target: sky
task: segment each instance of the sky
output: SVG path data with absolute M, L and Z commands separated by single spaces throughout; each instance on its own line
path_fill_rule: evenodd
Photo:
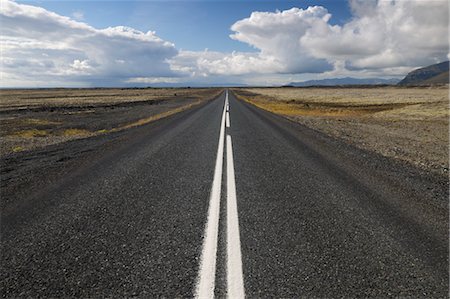
M 0 0 L 1 87 L 72 87 L 176 85 L 244 84 L 251 85 L 278 85 L 296 81 L 350 76 L 360 78 L 376 77 L 385 78 L 401 78 L 412 69 L 447 60 L 449 56 L 448 0 L 411 0 L 389 1 L 363 0 L 294 1 L 246 0 L 222 1 L 213 0 L 119 1 L 20 1 Z

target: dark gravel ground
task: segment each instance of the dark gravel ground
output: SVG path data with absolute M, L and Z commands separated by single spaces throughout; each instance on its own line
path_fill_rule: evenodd
M 5 134 L 20 130 L 32 129 L 34 128 L 46 130 L 60 130 L 72 128 L 76 128 L 94 131 L 104 129 L 111 129 L 116 127 L 142 118 L 151 116 L 185 104 L 189 104 L 197 100 L 195 97 L 190 99 L 156 100 L 110 104 L 94 105 L 85 105 L 62 107 L 42 107 L 25 109 L 0 111 L 1 117 L 7 118 L 2 122 L 1 129 Z M 42 124 L 38 125 L 28 122 L 20 122 L 27 119 L 47 120 L 50 124 Z M 51 123 L 57 123 L 58 125 L 54 125 Z
M 102 134 L 112 129 L 116 129 L 134 122 L 164 113 L 185 106 L 195 104 L 202 100 L 212 100 L 220 90 L 216 89 L 207 89 L 199 91 L 193 90 L 192 94 L 133 101 L 125 97 L 133 90 L 126 90 L 122 91 L 124 99 L 120 102 L 121 93 L 111 96 L 110 103 L 105 95 L 98 95 L 99 103 L 89 103 L 97 99 L 96 95 L 83 96 L 87 99 L 77 101 L 71 98 L 64 105 L 59 102 L 59 105 L 46 103 L 52 95 L 61 97 L 58 90 L 50 90 L 41 101 L 40 105 L 29 103 L 29 106 L 17 107 L 0 107 L 0 135 L 2 139 L 0 143 L 0 156 L 4 156 L 16 151 L 27 151 L 71 140 Z M 135 94 L 145 98 L 145 91 L 136 90 Z M 77 93 L 81 94 L 88 91 L 82 89 Z M 22 100 L 27 101 L 23 99 L 17 99 L 18 103 Z

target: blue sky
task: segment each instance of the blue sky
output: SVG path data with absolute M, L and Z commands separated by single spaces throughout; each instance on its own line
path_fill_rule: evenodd
M 229 38 L 231 25 L 238 20 L 248 17 L 253 11 L 268 11 L 285 10 L 294 7 L 305 8 L 315 5 L 325 6 L 333 16 L 330 23 L 335 24 L 341 24 L 351 18 L 348 2 L 344 0 L 312 1 L 274 1 L 262 0 L 258 1 L 246 0 L 222 1 L 209 0 L 203 1 L 192 0 L 178 1 L 174 0 L 158 1 L 66 1 L 19 1 L 20 3 L 35 4 L 62 15 L 71 16 L 77 12 L 83 14 L 83 21 L 97 28 L 103 28 L 113 26 L 127 26 L 143 31 L 156 31 L 157 35 L 163 39 L 174 42 L 177 47 L 186 50 L 198 51 L 207 48 L 211 50 L 228 52 L 235 51 L 257 51 L 249 45 Z
M 272 86 L 313 79 L 350 77 L 363 78 L 401 78 L 412 69 L 447 60 L 449 56 L 448 0 L 333 0 L 311 1 L 242 0 L 228 1 L 174 1 L 42 1 L 0 0 L 0 39 L 2 50 L 1 87 L 104 86 L 119 86 L 239 84 Z

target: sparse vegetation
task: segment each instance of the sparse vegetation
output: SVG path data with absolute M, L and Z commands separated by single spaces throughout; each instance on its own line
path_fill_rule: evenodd
M 12 148 L 12 151 L 15 152 L 19 152 L 24 150 L 24 148 L 20 146 L 16 146 Z
M 344 139 L 359 147 L 380 153 L 386 156 L 404 160 L 424 169 L 446 174 L 448 170 L 448 139 L 449 110 L 448 87 L 430 88 L 406 88 L 384 87 L 382 88 L 248 88 L 235 90 L 239 98 L 263 109 L 282 115 L 302 124 L 335 137 Z
M 22 151 L 75 139 L 116 132 L 143 125 L 188 109 L 218 95 L 222 89 L 207 88 L 199 89 L 190 88 L 188 89 L 152 88 L 150 89 L 49 89 L 27 90 L 0 90 L 0 135 L 2 139 L 0 150 L 0 155 Z
M 177 98 L 182 98 L 186 99 L 199 98 L 209 94 L 214 89 L 200 88 L 196 89 L 192 88 L 182 88 L 178 89 L 168 88 L 141 88 L 137 89 L 115 88 L 108 89 L 104 88 L 88 89 L 18 89 L 10 90 L 6 89 L 0 90 L 0 111 L 5 110 L 29 109 L 41 107 L 56 108 L 75 106 L 82 107 L 94 107 L 104 105 L 112 105 L 141 102 L 170 100 Z
M 60 122 L 52 121 L 44 119 L 38 119 L 30 118 L 28 119 L 24 119 L 22 120 L 25 125 L 39 125 L 43 126 L 50 125 L 56 125 L 60 124 Z
M 28 130 L 23 130 L 15 132 L 10 136 L 15 136 L 25 138 L 40 137 L 44 137 L 48 135 L 48 133 L 46 130 L 30 129 Z
M 62 135 L 65 136 L 69 137 L 72 136 L 86 136 L 91 135 L 93 134 L 89 131 L 82 129 L 67 129 L 63 131 Z

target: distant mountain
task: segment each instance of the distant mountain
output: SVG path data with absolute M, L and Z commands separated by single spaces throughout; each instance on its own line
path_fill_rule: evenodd
M 190 82 L 174 83 L 166 82 L 162 82 L 158 83 L 130 83 L 125 86 L 126 87 L 146 88 L 144 87 L 153 88 L 185 88 L 190 87 L 195 88 L 222 87 L 226 88 L 227 87 L 245 87 L 248 85 L 241 83 L 212 83 Z
M 217 87 L 244 87 L 248 86 L 246 84 L 238 83 L 205 83 L 189 82 L 185 82 L 183 83 L 161 83 L 147 84 L 147 86 L 152 87 L 158 88 L 167 87 L 179 88 L 188 87 L 198 88 Z
M 397 79 L 392 79 L 370 78 L 361 79 L 355 78 L 347 77 L 345 78 L 334 78 L 318 80 L 311 80 L 300 82 L 294 82 L 287 84 L 290 86 L 302 87 L 311 86 L 328 86 L 351 85 L 395 85 L 400 81 Z
M 424 85 L 445 84 L 449 84 L 449 60 L 441 63 L 435 64 L 425 67 L 414 70 L 407 74 L 405 78 L 398 83 L 398 85 L 408 86 L 415 85 Z

